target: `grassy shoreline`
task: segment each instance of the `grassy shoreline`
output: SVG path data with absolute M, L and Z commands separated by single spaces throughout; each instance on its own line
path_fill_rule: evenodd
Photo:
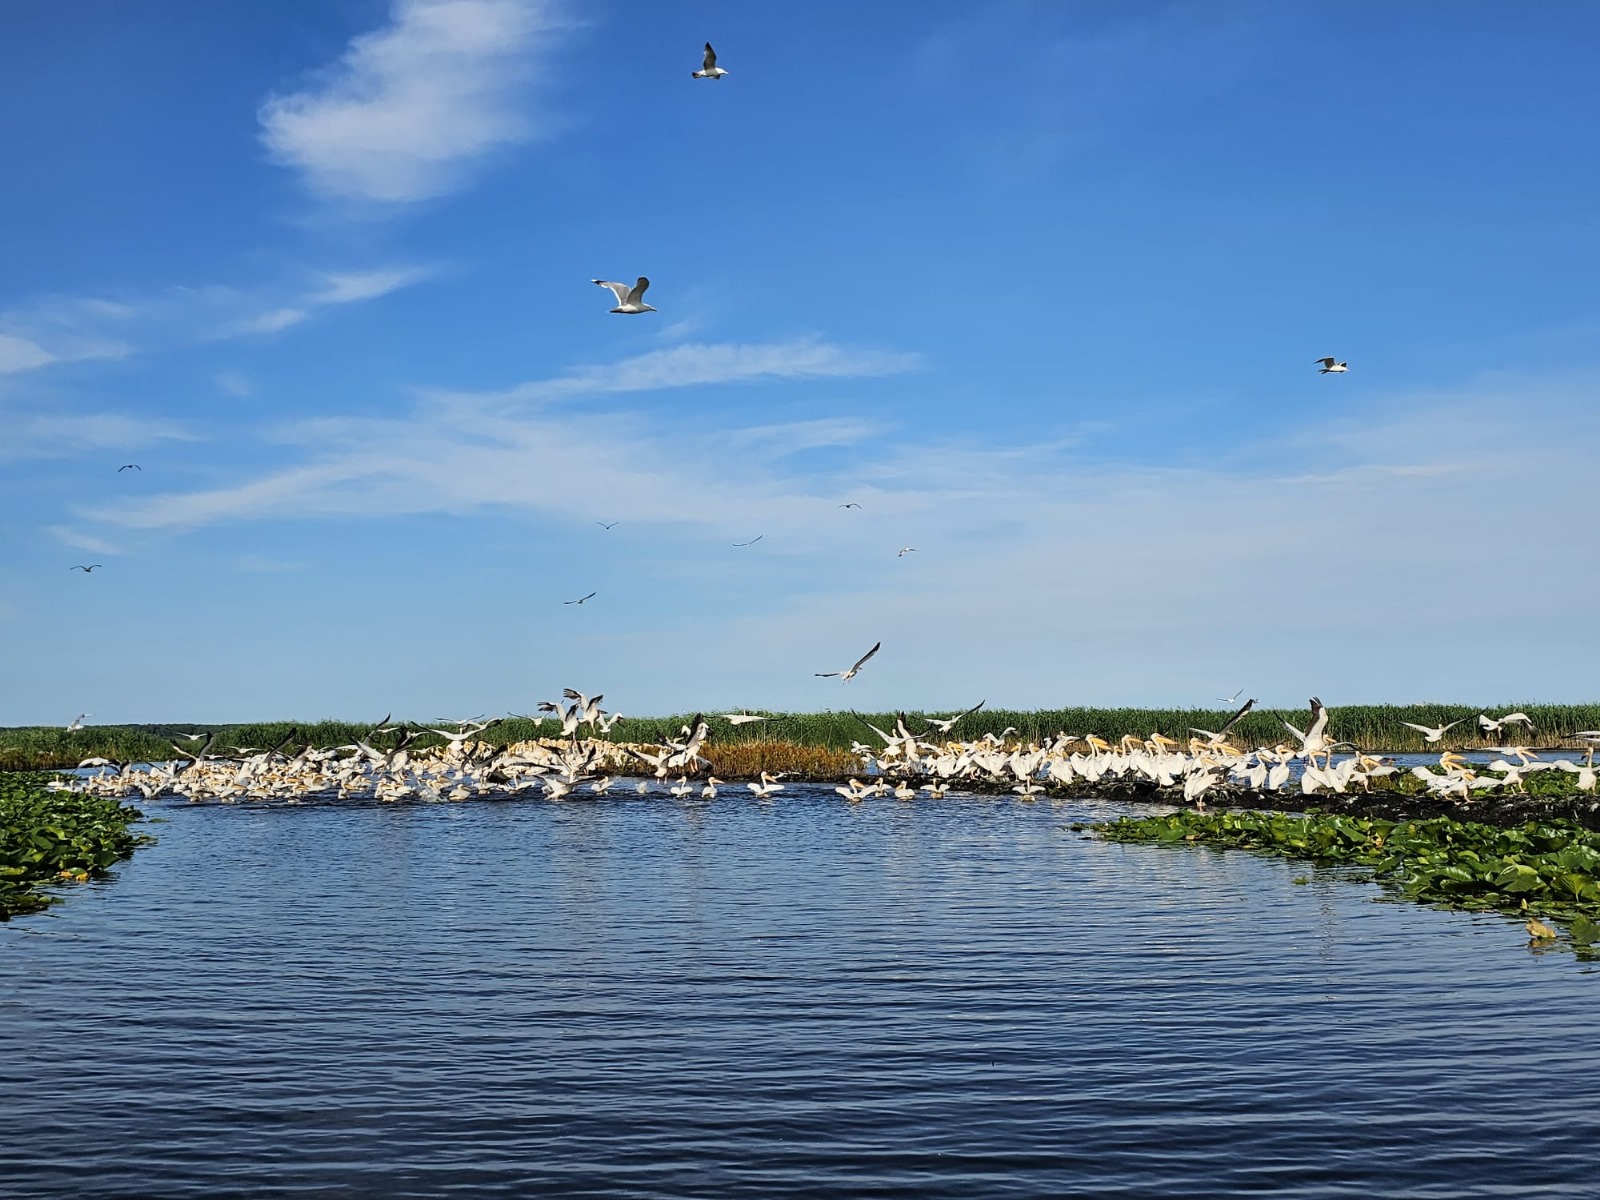
M 216 749 L 271 747 L 296 730 L 298 738 L 321 748 L 349 744 L 372 728 L 370 724 L 325 719 L 313 722 L 271 721 L 234 724 L 157 724 L 84 727 L 76 732 L 57 727 L 0 727 L 0 770 L 44 770 L 71 767 L 89 756 L 131 761 L 167 760 L 174 756 L 171 739 L 179 733 L 216 732 Z M 1331 735 L 1376 753 L 1481 749 L 1508 742 L 1480 737 L 1476 715 L 1524 711 L 1533 719 L 1532 730 L 1517 725 L 1506 737 L 1537 748 L 1574 747 L 1570 734 L 1600 728 L 1600 704 L 1495 706 L 1419 704 L 1347 706 L 1331 710 Z M 1028 711 L 984 710 L 963 719 L 950 736 L 968 740 L 1013 729 L 1011 736 L 1024 742 L 1045 740 L 1060 733 L 1095 734 L 1113 742 L 1125 735 L 1146 737 L 1155 732 L 1186 740 L 1191 728 L 1218 729 L 1232 713 L 1223 709 L 1072 708 Z M 878 743 L 865 721 L 884 729 L 892 727 L 895 713 L 853 713 L 847 710 L 812 713 L 774 713 L 770 720 L 734 726 L 713 716 L 713 745 L 787 744 L 846 752 L 853 742 Z M 1294 739 L 1282 723 L 1286 720 L 1304 729 L 1308 713 L 1298 710 L 1259 709 L 1247 715 L 1235 729 L 1234 741 L 1241 746 L 1269 746 Z M 624 718 L 609 735 L 614 742 L 657 743 L 677 733 L 693 713 L 649 718 Z M 523 718 L 508 718 L 483 734 L 482 741 L 496 746 L 551 735 L 555 727 Z M 1462 722 L 1432 746 L 1402 721 L 1435 727 Z M 431 733 L 417 743 L 419 749 L 444 742 Z M 914 730 L 924 716 L 949 714 L 909 713 Z M 411 721 L 413 727 L 440 724 L 435 721 Z

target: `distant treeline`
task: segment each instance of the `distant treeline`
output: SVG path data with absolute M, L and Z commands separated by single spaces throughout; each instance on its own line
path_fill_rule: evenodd
M 1600 729 L 1600 704 L 1471 706 L 1424 704 L 1332 707 L 1331 735 L 1373 752 L 1468 749 L 1505 744 L 1551 747 L 1568 743 L 1573 732 Z M 91 756 L 126 761 L 165 761 L 177 757 L 172 744 L 179 734 L 215 733 L 211 754 L 250 753 L 276 746 L 292 733 L 294 748 L 307 742 L 319 747 L 350 745 L 373 725 L 323 719 L 316 722 L 277 721 L 226 725 L 188 724 L 90 726 L 72 732 L 60 727 L 0 728 L 0 769 L 44 769 L 71 766 Z M 1067 708 L 1035 711 L 982 710 L 962 719 L 949 736 L 968 740 L 1012 729 L 1011 738 L 1037 742 L 1062 733 L 1095 734 L 1113 743 L 1126 734 L 1144 737 L 1157 732 L 1185 741 L 1191 728 L 1219 730 L 1233 710 L 1106 708 Z M 770 715 L 771 719 L 734 726 L 710 713 L 713 743 L 781 742 L 845 751 L 855 741 L 879 744 L 866 722 L 891 731 L 895 713 L 830 712 Z M 1282 722 L 1304 729 L 1310 718 L 1307 708 L 1288 710 L 1255 709 L 1229 735 L 1242 749 L 1295 741 Z M 658 743 L 677 734 L 693 713 L 663 717 L 622 719 L 608 736 L 615 741 Z M 559 734 L 560 723 L 509 717 L 483 733 L 481 740 L 496 745 Z M 1533 727 L 1512 726 L 1503 737 L 1483 739 L 1475 719 L 1481 711 L 1495 717 L 1511 711 L 1525 712 Z M 1406 721 L 1435 728 L 1459 720 L 1437 745 L 1427 746 L 1420 734 L 1402 725 Z M 922 729 L 925 716 L 951 717 L 951 711 L 906 714 L 912 730 Z M 441 744 L 444 739 L 429 733 L 413 744 L 418 748 Z M 396 733 L 376 734 L 374 745 L 391 745 Z M 451 727 L 435 722 L 411 722 L 412 726 Z M 179 738 L 180 746 L 199 745 Z

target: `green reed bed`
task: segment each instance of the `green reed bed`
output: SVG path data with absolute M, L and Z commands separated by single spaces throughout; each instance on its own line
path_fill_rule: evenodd
M 1393 820 L 1328 814 L 1245 811 L 1198 812 L 1185 810 L 1161 816 L 1120 819 L 1092 827 L 1099 835 L 1111 841 L 1179 846 L 1200 844 L 1249 850 L 1324 864 L 1363 867 L 1370 878 L 1412 900 L 1466 910 L 1498 910 L 1553 919 L 1565 926 L 1567 942 L 1585 956 L 1600 956 L 1600 834 L 1564 820 L 1533 821 L 1510 829 L 1448 818 Z
M 128 830 L 143 814 L 119 801 L 47 790 L 48 775 L 37 773 L 0 773 L 0 920 L 46 907 L 58 898 L 39 893 L 38 887 L 103 877 L 111 865 L 154 839 Z
M 1331 735 L 1371 751 L 1465 750 L 1519 741 L 1534 746 L 1571 745 L 1571 733 L 1600 728 L 1600 705 L 1337 705 L 1331 709 Z M 0 769 L 53 769 L 72 766 L 90 756 L 125 761 L 162 761 L 175 757 L 171 739 L 181 733 L 216 732 L 213 753 L 270 748 L 294 731 L 297 739 L 321 747 L 347 745 L 373 728 L 370 723 L 326 720 L 315 722 L 277 721 L 227 725 L 189 724 L 94 726 L 71 732 L 59 727 L 0 728 Z M 1191 727 L 1218 730 L 1231 714 L 1231 709 L 1069 708 L 1025 711 L 986 709 L 963 719 L 949 736 L 969 740 L 1014 729 L 1011 739 L 1040 742 L 1061 733 L 1094 734 L 1113 742 L 1128 734 L 1143 738 L 1157 732 L 1184 740 Z M 714 745 L 778 742 L 842 751 L 857 741 L 876 746 L 877 740 L 865 721 L 889 731 L 896 714 L 841 711 L 772 715 L 770 720 L 734 726 L 710 714 Z M 1283 723 L 1284 719 L 1303 729 L 1310 718 L 1305 707 L 1288 710 L 1257 710 L 1243 718 L 1230 737 L 1243 748 L 1295 742 Z M 611 730 L 610 740 L 655 744 L 677 736 L 693 713 L 624 719 Z M 482 741 L 495 745 L 553 735 L 559 724 L 508 717 L 482 735 Z M 1532 731 L 1517 725 L 1499 738 L 1482 739 L 1475 721 L 1479 711 L 1495 715 L 1516 709 L 1526 712 L 1534 722 Z M 1432 747 L 1402 721 L 1437 727 L 1456 720 L 1463 722 Z M 907 713 L 912 729 L 923 730 L 926 715 L 950 717 L 951 711 Z M 442 743 L 442 739 L 429 733 L 414 744 L 419 748 Z M 410 720 L 412 726 L 440 725 L 434 720 Z M 394 735 L 376 735 L 380 743 Z

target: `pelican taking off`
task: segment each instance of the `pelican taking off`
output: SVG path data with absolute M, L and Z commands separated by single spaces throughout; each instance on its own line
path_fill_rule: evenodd
M 1330 356 L 1315 361 L 1322 363 L 1319 373 L 1345 373 L 1349 370 L 1347 362 L 1341 362 Z
M 1422 734 L 1426 744 L 1434 744 L 1439 742 L 1448 730 L 1461 723 L 1461 719 L 1440 727 L 1433 728 L 1402 721 L 1401 724 Z
M 633 314 L 658 311 L 653 307 L 643 302 L 642 297 L 651 284 L 647 277 L 640 276 L 634 285 L 618 282 L 593 279 L 592 283 L 612 290 L 617 300 L 617 306 L 608 311 L 612 313 Z
M 870 650 L 853 664 L 848 670 L 823 673 L 815 673 L 816 677 L 840 677 L 842 682 L 847 682 L 857 674 L 862 666 L 877 653 L 881 645 L 881 640 L 873 646 Z
M 717 66 L 717 57 L 711 44 L 707 42 L 704 47 L 703 65 L 701 70 L 692 72 L 692 77 L 697 79 L 706 78 L 717 80 L 726 75 L 727 71 Z

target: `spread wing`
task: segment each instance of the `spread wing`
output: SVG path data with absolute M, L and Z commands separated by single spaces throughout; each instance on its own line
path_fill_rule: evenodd
M 633 287 L 624 294 L 619 292 L 622 302 L 633 304 L 640 303 L 644 294 L 651 284 L 648 278 L 640 276 Z
M 1336 359 L 1333 357 L 1325 357 L 1315 361 L 1327 367 L 1331 367 L 1336 364 Z
M 841 674 L 841 672 L 835 671 L 836 672 L 818 673 L 814 673 L 816 677 L 835 677 Z
M 596 279 L 591 281 L 597 285 L 607 288 L 613 291 L 619 305 L 626 302 L 632 290 L 628 284 L 612 281 L 604 281 Z
M 1251 711 L 1255 703 L 1255 698 L 1247 700 L 1221 729 L 1218 736 L 1224 735 L 1229 731 L 1246 715 Z
M 862 665 L 875 655 L 881 647 L 881 641 L 873 646 L 868 652 L 857 661 L 851 669 L 855 671 L 860 669 Z
M 1401 724 L 1418 732 L 1428 734 L 1434 731 L 1430 728 L 1407 722 L 1402 721 Z
M 712 70 L 716 65 L 717 58 L 711 44 L 707 42 L 704 48 L 703 70 L 708 72 Z

